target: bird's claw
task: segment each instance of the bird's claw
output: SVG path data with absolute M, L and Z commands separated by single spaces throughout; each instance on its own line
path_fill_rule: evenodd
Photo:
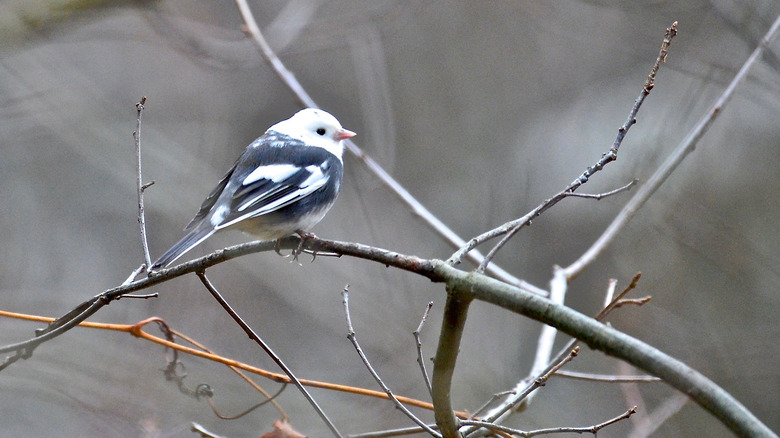
M 281 239 L 277 239 L 274 247 L 274 251 L 280 256 L 284 258 L 288 257 L 291 255 L 289 254 L 286 255 L 281 253 Z
M 290 262 L 298 262 L 298 264 L 302 266 L 298 259 L 299 255 L 305 251 L 303 247 L 306 240 L 311 239 L 317 239 L 317 236 L 312 233 L 299 230 L 295 232 L 298 234 L 300 238 L 299 244 L 296 249 L 293 250 L 292 254 L 293 258 Z M 312 263 L 316 257 L 316 251 L 312 251 Z

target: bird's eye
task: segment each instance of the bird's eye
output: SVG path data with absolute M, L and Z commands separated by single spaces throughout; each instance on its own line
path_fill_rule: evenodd
M 324 136 L 326 133 L 327 132 L 325 128 L 318 128 L 316 131 L 317 134 L 321 136 Z

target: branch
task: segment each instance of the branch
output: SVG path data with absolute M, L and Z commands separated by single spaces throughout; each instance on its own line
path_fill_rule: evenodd
M 439 263 L 435 270 L 447 278 L 447 285 L 454 292 L 497 305 L 503 308 L 553 326 L 559 330 L 579 339 L 590 347 L 630 363 L 648 373 L 659 377 L 669 384 L 687 395 L 715 416 L 736 434 L 743 436 L 758 436 L 775 437 L 774 433 L 732 396 L 700 373 L 649 345 L 567 307 L 553 304 L 547 300 L 482 275 L 460 271 L 445 263 Z
M 659 377 L 688 396 L 740 436 L 776 436 L 739 402 L 721 388 L 698 372 L 649 345 L 568 307 L 554 304 L 548 300 L 519 288 L 480 274 L 462 271 L 441 260 L 420 258 L 362 244 L 309 238 L 303 243 L 303 248 L 312 251 L 333 253 L 368 260 L 417 274 L 436 282 L 445 282 L 449 295 L 459 296 L 459 300 L 476 299 L 497 305 L 505 309 L 555 327 L 562 332 L 579 339 L 590 347 L 627 362 L 648 373 Z M 0 347 L 0 353 L 15 352 L 21 349 L 28 351 L 43 342 L 61 334 L 93 314 L 104 305 L 124 294 L 144 289 L 179 276 L 198 271 L 236 257 L 256 252 L 273 250 L 276 243 L 257 241 L 229 247 L 172 268 L 163 269 L 151 276 L 103 292 L 57 320 L 38 338 Z M 281 240 L 281 247 L 290 249 L 299 247 L 300 239 L 295 236 Z
M 497 424 L 502 421 L 505 414 L 516 407 L 520 406 L 520 403 L 526 402 L 535 391 L 545 385 L 551 376 L 576 357 L 579 353 L 580 348 L 574 344 L 577 344 L 575 339 L 563 348 L 560 354 L 543 370 L 537 375 L 538 377 L 528 380 L 528 384 L 520 390 L 510 391 L 511 398 L 489 412 L 487 416 L 482 418 L 481 421 L 492 424 Z M 471 426 L 463 435 L 470 436 L 478 432 L 480 428 Z M 495 394 L 491 401 L 497 399 Z M 479 409 L 481 410 L 485 409 L 486 405 Z
M 432 388 L 429 376 L 427 372 L 423 355 L 421 338 L 420 337 L 422 329 L 433 306 L 433 301 L 430 301 L 427 306 L 419 325 L 413 333 L 415 340 L 417 352 L 417 361 L 430 396 L 432 397 Z
M 417 417 L 403 405 L 382 380 L 378 374 L 373 368 L 358 342 L 356 336 L 352 323 L 349 308 L 349 301 L 348 286 L 346 286 L 342 293 L 345 312 L 348 328 L 348 337 L 362 361 L 372 376 L 395 405 L 400 410 L 409 418 L 420 427 L 434 437 L 440 438 L 442 435 L 434 430 Z
M 590 433 L 595 436 L 598 431 L 610 425 L 622 420 L 627 419 L 636 412 L 637 408 L 636 406 L 620 415 L 597 425 L 581 427 L 560 427 L 541 429 L 530 431 L 524 431 L 480 421 L 465 420 L 464 424 L 474 425 L 479 426 L 493 430 L 510 433 L 514 436 L 527 437 L 531 437 L 539 435 L 567 433 Z
M 638 179 L 634 179 L 626 185 L 610 191 L 596 194 L 591 194 L 575 192 L 568 192 L 566 196 L 569 197 L 576 197 L 592 199 L 600 200 L 606 197 L 621 193 L 621 192 L 630 190 L 632 186 L 638 182 Z
M 115 324 L 84 321 L 78 324 L 78 327 L 117 331 L 131 334 L 136 337 L 158 344 L 169 349 L 225 365 L 229 367 L 237 373 L 243 370 L 273 381 L 284 384 L 292 383 L 287 375 L 272 372 L 216 354 L 186 335 L 173 329 L 169 329 L 171 333 L 197 347 L 196 349 L 147 333 L 143 328 L 151 322 L 164 322 L 155 316 L 133 324 Z M 298 379 L 305 386 L 377 398 L 388 399 L 387 395 L 382 392 L 363 388 L 307 379 Z M 53 322 L 55 318 L 11 312 L 0 310 L 0 317 L 6 317 L 30 321 L 49 323 Z M 412 398 L 397 395 L 396 397 L 404 404 L 433 411 L 433 407 L 431 403 Z M 242 378 L 259 391 L 268 397 L 269 395 L 241 373 Z M 455 414 L 462 418 L 470 417 L 468 413 L 460 411 Z M 279 406 L 274 403 L 282 416 L 287 417 L 286 413 Z
M 145 189 L 155 183 L 153 181 L 147 184 L 143 184 L 142 176 L 141 141 L 141 130 L 142 114 L 146 100 L 144 95 L 136 105 L 137 113 L 137 125 L 133 135 L 135 142 L 135 146 L 137 161 L 137 188 L 138 210 L 138 223 L 139 223 L 142 247 L 146 267 L 151 266 L 151 260 L 148 246 L 146 230 L 144 204 L 143 196 Z
M 610 375 L 586 373 L 571 371 L 559 370 L 555 372 L 556 376 L 578 380 L 582 380 L 609 383 L 651 383 L 660 382 L 663 380 L 655 376 L 637 375 Z
M 432 378 L 432 398 L 434 406 L 434 415 L 436 422 L 440 429 L 443 437 L 448 438 L 457 438 L 461 436 L 458 430 L 460 426 L 459 421 L 453 411 L 450 394 L 452 378 L 468 311 L 469 306 L 472 300 L 471 294 L 463 294 L 457 292 L 447 287 L 447 296 L 437 350 L 434 360 L 434 366 Z
M 576 179 L 565 188 L 554 196 L 544 201 L 529 213 L 522 217 L 506 223 L 471 239 L 467 245 L 463 246 L 447 260 L 452 264 L 457 264 L 467 254 L 480 244 L 499 236 L 506 236 L 493 248 L 479 265 L 478 272 L 482 272 L 500 248 L 504 245 L 522 228 L 551 207 L 589 181 L 590 177 L 602 169 L 611 162 L 616 160 L 619 149 L 628 131 L 636 122 L 636 116 L 642 104 L 654 86 L 655 77 L 661 63 L 665 61 L 667 51 L 671 40 L 677 34 L 677 22 L 674 22 L 666 31 L 660 52 L 642 89 L 624 123 L 618 130 L 617 137 L 610 148 L 593 166 L 589 167 Z
M 261 339 L 247 323 L 241 318 L 207 278 L 203 269 L 197 272 L 198 277 L 206 288 L 224 309 L 245 332 L 248 336 L 260 346 L 266 353 L 284 372 L 298 389 L 336 437 L 341 438 L 343 437 L 336 427 L 301 383 L 295 376 L 292 371 L 270 347 L 267 343 Z
M 774 38 L 780 26 L 780 16 L 778 16 L 766 34 L 735 76 L 724 92 L 693 129 L 681 142 L 651 177 L 636 193 L 629 201 L 605 231 L 581 257 L 565 269 L 566 277 L 570 280 L 577 276 L 598 257 L 615 237 L 637 213 L 645 203 L 668 178 L 688 154 L 690 154 L 729 101 L 737 87 L 747 75 L 750 69 L 760 57 L 770 40 Z

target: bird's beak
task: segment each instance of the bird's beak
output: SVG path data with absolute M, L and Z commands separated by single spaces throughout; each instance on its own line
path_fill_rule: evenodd
M 337 132 L 334 137 L 336 141 L 339 141 L 351 138 L 355 136 L 357 134 L 354 132 L 343 128 Z

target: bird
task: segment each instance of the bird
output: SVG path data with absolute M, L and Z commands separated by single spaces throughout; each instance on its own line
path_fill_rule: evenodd
M 150 266 L 149 272 L 166 267 L 218 231 L 236 229 L 252 234 L 262 240 L 276 240 L 298 232 L 302 237 L 308 235 L 307 231 L 321 220 L 333 205 L 340 191 L 343 175 L 343 141 L 357 135 L 352 131 L 344 129 L 334 116 L 320 109 L 306 108 L 295 113 L 292 117 L 274 124 L 248 146 L 203 202 L 195 216 L 185 228 L 187 234 Z

